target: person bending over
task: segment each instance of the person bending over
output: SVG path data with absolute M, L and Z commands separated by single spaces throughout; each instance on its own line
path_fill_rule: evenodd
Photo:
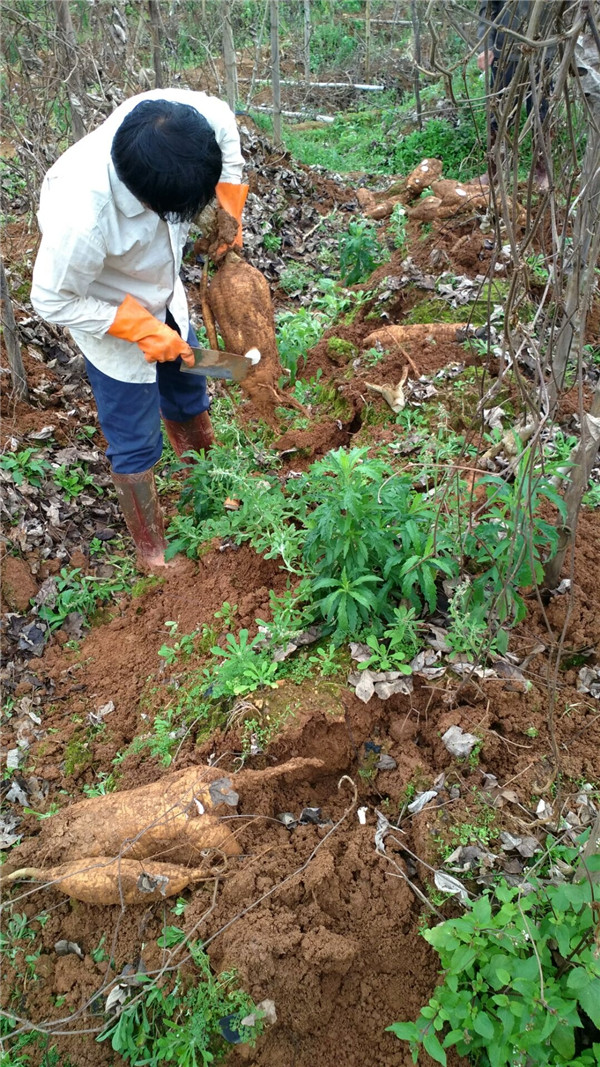
M 31 301 L 40 318 L 67 328 L 83 354 L 105 439 L 117 495 L 141 565 L 148 570 L 164 567 L 164 527 L 153 471 L 162 451 L 161 417 L 176 454 L 209 448 L 213 439 L 205 377 L 179 374 L 180 363 L 194 363 L 190 346 L 199 343 L 189 321 L 187 303 L 179 272 L 190 223 L 213 198 L 239 222 L 234 244 L 241 245 L 241 218 L 248 187 L 241 183 L 244 163 L 234 115 L 225 103 L 204 93 L 179 89 L 160 89 L 141 94 L 122 103 L 102 125 L 69 148 L 48 171 L 42 185 L 38 218 L 42 238 L 33 273 Z

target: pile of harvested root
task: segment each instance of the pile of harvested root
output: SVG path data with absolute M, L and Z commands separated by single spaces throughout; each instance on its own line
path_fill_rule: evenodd
M 422 160 L 406 179 L 397 180 L 383 192 L 375 192 L 365 189 L 357 189 L 357 197 L 366 216 L 375 220 L 388 219 L 397 204 L 404 206 L 408 218 L 416 221 L 429 222 L 438 219 L 447 219 L 472 212 L 486 213 L 490 206 L 490 189 L 477 177 L 465 183 L 442 177 L 443 161 L 436 158 L 427 158 Z M 518 222 L 524 210 L 517 204 L 515 216 Z M 430 194 L 423 196 L 430 189 Z
M 431 221 L 437 218 L 448 218 L 461 213 L 473 210 L 487 210 L 489 202 L 489 189 L 483 186 L 479 178 L 474 179 L 467 183 L 442 178 L 443 161 L 435 158 L 425 158 L 406 179 L 395 182 L 385 192 L 375 193 L 365 189 L 358 190 L 357 196 L 366 216 L 378 220 L 389 217 L 397 203 L 405 206 L 408 217 L 420 221 Z M 429 188 L 432 194 L 417 200 Z

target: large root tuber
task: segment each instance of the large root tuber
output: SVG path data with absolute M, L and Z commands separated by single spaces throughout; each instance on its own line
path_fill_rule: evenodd
M 391 216 L 394 209 L 397 204 L 402 204 L 404 199 L 403 195 L 396 195 L 377 204 L 366 209 L 365 214 L 370 218 L 376 221 Z
M 457 336 L 460 331 L 467 329 L 467 323 L 433 323 L 427 324 L 390 325 L 379 329 L 368 335 L 362 342 L 365 347 L 370 347 L 378 343 L 388 348 L 412 341 L 419 343 L 434 341 L 441 342 L 462 340 Z
M 406 180 L 406 189 L 409 197 L 414 198 L 419 195 L 442 175 L 443 165 L 442 160 L 435 158 L 425 158 L 420 163 L 411 173 Z
M 441 198 L 441 208 L 438 212 L 438 217 L 444 217 L 445 213 L 449 217 L 460 212 L 478 209 L 486 209 L 488 205 L 489 191 L 486 193 L 480 183 L 476 185 L 467 185 L 460 182 L 447 179 L 441 179 L 432 183 L 432 190 L 435 196 Z
M 440 197 L 433 196 L 429 196 L 424 199 L 419 201 L 414 207 L 407 209 L 407 214 L 409 218 L 420 221 L 428 222 L 438 217 L 438 213 L 442 206 L 442 201 Z
M 262 274 L 233 251 L 229 251 L 211 281 L 208 290 L 208 301 L 220 330 L 226 350 L 242 355 L 255 346 L 261 351 L 261 360 L 241 384 L 241 388 L 251 401 L 259 414 L 272 426 L 278 427 L 274 409 L 281 405 L 296 408 L 306 415 L 306 411 L 295 398 L 284 393 L 277 385 L 282 370 L 277 347 L 274 317 L 269 286 Z
M 53 861 L 67 860 L 81 856 L 125 856 L 138 859 L 161 856 L 175 862 L 197 861 L 200 851 L 214 848 L 228 855 L 238 855 L 241 850 L 228 825 L 215 815 L 215 808 L 234 807 L 238 799 L 231 787 L 231 781 L 215 768 L 193 767 L 167 776 L 154 783 L 129 790 L 81 801 L 59 812 L 44 824 L 41 834 L 35 841 L 35 855 L 51 856 Z M 28 842 L 17 854 L 27 853 L 33 842 Z
M 28 879 L 43 883 L 49 883 L 72 898 L 90 904 L 101 906 L 123 903 L 127 904 L 146 903 L 179 894 L 192 883 L 216 877 L 216 873 L 202 868 L 189 868 L 167 863 L 97 856 L 69 862 L 47 869 L 35 868 L 24 868 L 14 871 L 1 880 L 5 883 Z

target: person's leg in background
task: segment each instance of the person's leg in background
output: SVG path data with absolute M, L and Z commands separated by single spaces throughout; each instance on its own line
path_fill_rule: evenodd
M 159 503 L 153 468 L 162 454 L 162 437 L 160 423 L 158 384 L 128 383 L 110 378 L 85 359 L 86 369 L 96 402 L 100 424 L 108 444 L 107 455 L 111 462 L 112 476 L 122 513 L 137 550 L 139 564 L 145 569 L 165 567 L 164 553 L 166 548 L 162 510 Z
M 160 410 L 167 435 L 176 454 L 180 459 L 186 451 L 208 451 L 214 441 L 214 434 L 209 414 L 210 400 L 207 393 L 205 377 L 180 373 L 181 359 L 172 362 L 157 364 L 157 376 L 160 399 Z M 190 325 L 187 340 L 190 345 L 197 347 L 199 343 L 194 330 Z M 168 311 L 166 323 L 178 332 L 177 324 Z M 189 458 L 182 461 L 189 464 Z
M 497 177 L 497 164 L 496 155 L 494 151 L 497 139 L 498 127 L 496 112 L 497 103 L 501 100 L 501 94 L 508 88 L 515 74 L 516 66 L 514 62 L 508 61 L 502 55 L 499 59 L 496 55 L 490 67 L 490 92 L 492 96 L 492 104 L 488 103 L 488 172 L 480 178 L 483 185 L 489 185 L 490 181 L 495 184 Z

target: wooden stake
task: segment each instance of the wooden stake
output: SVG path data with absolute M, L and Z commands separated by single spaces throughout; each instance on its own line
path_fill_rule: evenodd
M 227 101 L 231 109 L 235 111 L 238 95 L 238 87 L 236 58 L 231 20 L 231 5 L 229 0 L 223 0 L 222 11 L 222 32 L 223 54 L 226 77 L 226 89 Z
M 276 148 L 282 148 L 281 112 L 280 69 L 279 36 L 279 11 L 278 0 L 270 0 L 270 27 L 271 49 L 271 67 L 273 102 L 273 138 Z
M 0 258 L 0 298 L 1 318 L 14 393 L 16 399 L 27 401 L 29 396 L 26 375 L 22 359 L 19 337 L 11 300 L 9 293 L 3 260 Z

